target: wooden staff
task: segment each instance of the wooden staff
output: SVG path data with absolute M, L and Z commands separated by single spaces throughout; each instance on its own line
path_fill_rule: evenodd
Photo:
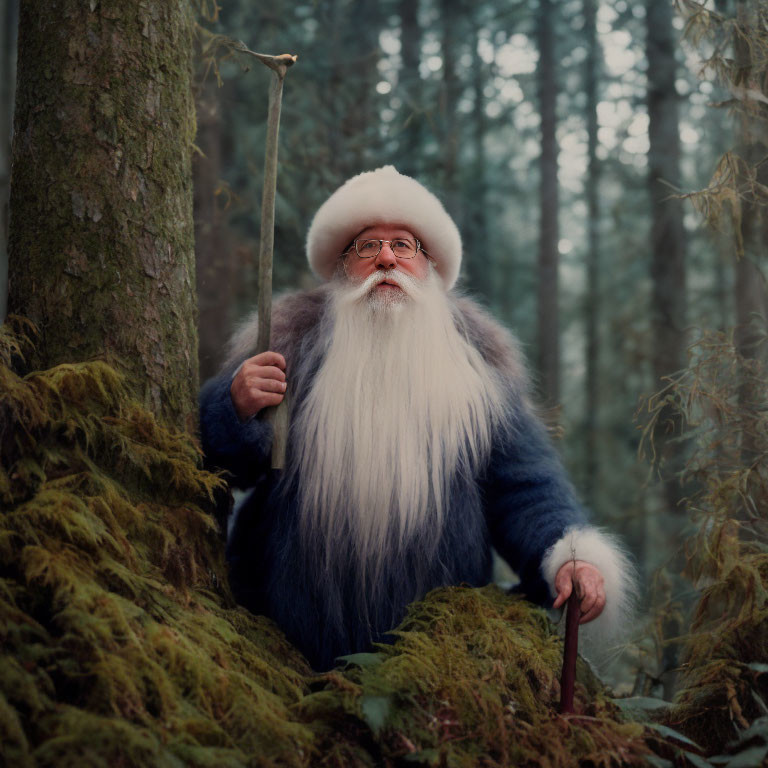
M 561 689 L 560 714 L 574 714 L 574 704 L 575 676 L 578 645 L 578 630 L 581 613 L 578 596 L 574 585 L 572 592 L 568 600 L 566 610 L 566 621 L 563 663 L 561 678 Z
M 233 47 L 238 51 L 256 58 L 271 69 L 275 75 L 270 86 L 269 97 L 261 219 L 259 259 L 258 294 L 258 333 L 256 354 L 268 351 L 270 345 L 275 204 L 277 173 L 278 140 L 283 84 L 288 68 L 296 62 L 298 56 L 289 54 L 274 56 L 252 52 L 242 43 L 236 43 Z M 285 398 L 279 406 L 265 409 L 264 417 L 272 422 L 274 433 L 272 448 L 272 469 L 284 469 L 288 424 L 287 402 Z

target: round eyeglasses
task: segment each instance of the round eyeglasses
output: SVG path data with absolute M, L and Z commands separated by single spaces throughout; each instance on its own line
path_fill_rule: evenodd
M 420 250 L 427 256 L 428 256 L 418 239 L 402 238 L 396 238 L 392 240 L 370 239 L 362 239 L 353 241 L 354 249 L 357 254 L 360 258 L 375 258 L 381 252 L 384 243 L 388 244 L 398 259 L 413 259 Z

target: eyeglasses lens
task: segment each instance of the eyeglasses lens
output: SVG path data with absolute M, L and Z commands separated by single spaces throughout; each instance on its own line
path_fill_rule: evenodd
M 414 258 L 418 250 L 418 242 L 405 238 L 390 241 L 374 239 L 356 240 L 355 247 L 357 254 L 362 258 L 372 258 L 377 256 L 380 252 L 384 243 L 388 244 L 397 258 L 404 259 Z

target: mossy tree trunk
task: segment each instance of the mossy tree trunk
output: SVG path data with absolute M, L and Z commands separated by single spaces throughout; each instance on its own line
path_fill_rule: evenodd
M 115 0 L 22 0 L 20 8 L 17 93 L 10 206 L 9 259 L 9 311 L 29 317 L 42 332 L 35 366 L 44 367 L 102 356 L 121 360 L 141 399 L 152 411 L 180 427 L 193 428 L 197 382 L 191 168 L 190 157 L 195 125 L 191 86 L 191 10 L 186 0 L 160 0 L 138 3 Z

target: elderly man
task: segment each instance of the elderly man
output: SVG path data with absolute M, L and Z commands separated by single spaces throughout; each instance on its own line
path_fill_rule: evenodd
M 483 585 L 491 581 L 493 546 L 520 576 L 520 590 L 536 603 L 562 606 L 575 584 L 585 622 L 606 623 L 600 634 L 617 626 L 628 593 L 630 566 L 612 539 L 588 524 L 529 399 L 527 375 L 516 341 L 473 302 L 452 292 L 462 260 L 459 230 L 436 198 L 420 184 L 389 166 L 351 178 L 318 210 L 308 233 L 307 254 L 312 269 L 324 283 L 316 289 L 288 295 L 274 305 L 271 351 L 254 356 L 256 321 L 247 322 L 235 336 L 223 374 L 208 383 L 201 394 L 203 448 L 210 463 L 230 471 L 234 485 L 253 489 L 240 510 L 228 543 L 231 580 L 237 599 L 253 611 L 271 616 L 318 670 L 330 668 L 337 656 L 366 649 L 400 622 L 409 603 L 441 585 Z M 270 471 L 271 425 L 260 418 L 264 408 L 278 404 L 289 395 L 290 425 L 285 472 Z

